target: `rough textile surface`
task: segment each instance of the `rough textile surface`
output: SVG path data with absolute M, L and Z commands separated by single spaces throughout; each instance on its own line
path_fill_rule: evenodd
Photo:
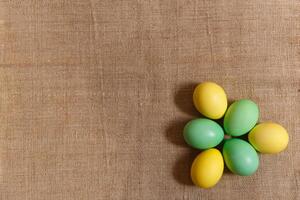
M 300 2 L 295 0 L 185 0 L 0 0 L 0 200 L 117 200 L 121 199 L 138 200 L 176 199 L 249 200 L 299 200 L 300 170 Z M 195 110 L 192 104 L 192 91 L 196 83 L 208 80 L 215 81 L 224 87 L 230 100 L 248 98 L 257 102 L 261 110 L 260 121 L 273 121 L 281 123 L 290 133 L 290 142 L 287 150 L 277 155 L 260 155 L 260 168 L 255 175 L 247 177 L 234 176 L 226 170 L 222 179 L 217 186 L 209 190 L 198 189 L 191 184 L 189 170 L 192 161 L 199 152 L 188 147 L 183 141 L 182 128 L 187 121 L 200 115 Z

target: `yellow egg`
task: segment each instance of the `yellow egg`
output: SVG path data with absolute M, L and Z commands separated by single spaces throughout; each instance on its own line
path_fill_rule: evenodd
M 249 142 L 253 145 L 255 149 L 262 153 L 277 153 L 282 151 L 286 148 L 288 144 L 289 138 L 287 131 L 280 125 L 275 123 L 270 122 L 266 122 L 258 125 L 254 127 L 251 131 L 248 136 Z
M 220 179 L 222 176 L 224 168 L 224 165 L 223 158 L 219 150 L 212 148 L 213 149 L 206 150 L 201 153 L 197 156 L 193 162 L 191 169 L 191 177 L 194 184 L 200 187 L 204 188 L 208 188 L 212 187 L 216 184 L 217 184 Z
M 195 89 L 193 95 L 193 101 L 196 108 L 200 113 L 209 118 L 213 119 L 217 119 L 221 118 L 224 114 L 227 108 L 227 97 L 225 92 L 222 87 L 221 87 L 215 83 L 211 82 L 206 82 L 199 84 Z

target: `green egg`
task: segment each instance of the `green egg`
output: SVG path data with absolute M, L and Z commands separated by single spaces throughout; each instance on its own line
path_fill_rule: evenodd
M 221 126 L 217 123 L 209 119 L 203 118 L 200 118 L 189 121 L 184 128 L 184 138 L 187 143 L 191 146 L 198 149 L 206 149 L 211 148 L 216 146 L 223 140 L 224 136 L 224 132 Z
M 244 176 L 247 176 L 252 174 L 258 169 L 259 163 L 259 158 L 257 153 L 253 147 L 247 142 L 240 139 L 233 138 L 235 139 L 230 139 L 226 140 L 224 145 L 223 148 L 223 155 L 226 165 L 229 169 L 231 171 L 236 174 Z
M 227 134 L 233 136 L 240 136 L 245 134 L 251 130 L 256 124 L 258 120 L 259 116 L 259 110 L 257 105 L 252 101 L 247 99 L 243 99 L 235 102 L 231 105 L 230 106 L 227 111 L 224 118 L 224 129 Z

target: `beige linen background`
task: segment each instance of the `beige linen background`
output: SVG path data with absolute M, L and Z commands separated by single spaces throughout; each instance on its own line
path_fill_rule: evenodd
M 138 0 L 0 0 L 0 197 L 4 200 L 18 200 L 131 199 L 179 199 L 266 200 L 270 199 L 299 200 L 300 170 L 300 2 L 296 0 L 184 0 Z M 247 177 L 233 175 L 227 171 L 217 186 L 209 190 L 198 189 L 192 185 L 189 176 L 189 169 L 192 161 L 199 152 L 188 147 L 183 141 L 182 128 L 187 121 L 198 116 L 191 102 L 192 91 L 196 83 L 207 80 L 215 81 L 224 87 L 230 99 L 250 98 L 257 102 L 261 110 L 260 121 L 271 120 L 282 124 L 290 133 L 290 143 L 286 151 L 277 155 L 260 155 L 260 168 L 255 175 Z

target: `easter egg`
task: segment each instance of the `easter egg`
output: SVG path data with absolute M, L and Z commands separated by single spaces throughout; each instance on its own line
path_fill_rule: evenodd
M 222 156 L 219 150 L 212 148 L 213 149 L 206 150 L 202 152 L 197 156 L 193 162 L 191 169 L 191 178 L 194 184 L 200 187 L 204 188 L 208 188 L 212 187 L 217 184 L 220 179 L 222 176 L 224 168 L 224 165 Z
M 215 83 L 211 82 L 206 82 L 199 84 L 195 89 L 193 95 L 193 101 L 196 108 L 201 114 L 209 118 L 213 119 L 217 119 L 221 118 L 224 114 L 227 108 L 227 97 L 225 92 L 222 87 L 221 87 Z
M 258 125 L 254 127 L 251 131 L 248 136 L 249 141 L 253 146 L 255 149 L 262 153 L 277 153 L 282 151 L 286 148 L 288 144 L 289 138 L 287 131 L 281 125 L 274 123 L 270 122 L 266 122 Z
M 216 146 L 222 141 L 224 137 L 224 133 L 222 127 L 217 123 L 209 119 L 203 118 L 199 118 L 189 121 L 185 126 L 183 132 L 184 138 L 187 143 L 191 146 L 198 149 L 206 149 L 211 148 Z
M 229 169 L 231 171 L 236 174 L 244 176 L 247 176 L 253 174 L 257 169 L 259 165 L 259 158 L 257 153 L 253 147 L 247 142 L 243 140 L 234 138 L 235 139 L 230 139 L 226 140 L 224 145 L 223 148 L 223 154 L 226 165 Z
M 229 107 L 225 115 L 224 120 L 224 129 L 227 134 L 233 136 L 240 136 L 247 133 L 248 132 L 254 127 L 258 120 L 259 116 L 259 111 L 258 107 L 253 101 L 246 99 L 241 99 L 243 100 L 236 101 L 231 105 Z

